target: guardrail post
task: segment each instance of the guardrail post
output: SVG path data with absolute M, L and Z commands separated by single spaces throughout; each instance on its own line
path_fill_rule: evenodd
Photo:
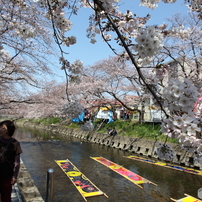
M 45 202 L 53 202 L 54 188 L 54 169 L 50 168 L 49 170 L 48 168 L 47 175 L 47 179 L 46 194 L 46 198 Z

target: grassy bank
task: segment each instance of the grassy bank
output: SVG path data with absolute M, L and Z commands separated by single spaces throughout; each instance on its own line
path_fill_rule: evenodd
M 109 123 L 100 121 L 101 120 L 97 120 L 92 124 L 94 124 L 96 132 L 105 133 L 107 132 L 107 128 L 111 128 L 110 129 L 114 128 L 118 131 L 118 135 L 132 137 L 155 140 L 163 142 L 166 140 L 166 136 L 160 133 L 160 124 L 158 123 L 145 123 L 141 124 L 133 121 L 129 121 L 117 120 L 114 122 Z M 79 124 L 77 123 L 72 123 L 71 121 L 67 120 L 61 120 L 60 118 L 54 117 L 50 117 L 50 118 L 30 119 L 29 121 L 31 122 L 45 124 L 61 124 L 65 127 L 74 128 L 80 128 Z M 168 138 L 167 142 L 177 143 L 176 139 Z
M 139 138 L 155 140 L 163 142 L 166 140 L 166 136 L 161 133 L 160 130 L 160 123 L 143 123 L 141 124 L 137 122 L 132 121 L 128 121 L 118 120 L 117 121 L 109 123 L 110 124 L 104 123 L 103 126 L 97 131 L 100 132 L 106 133 L 108 127 L 109 128 L 115 128 L 117 131 L 119 135 L 131 137 L 135 137 Z M 177 140 L 170 138 L 167 139 L 168 142 L 177 143 Z

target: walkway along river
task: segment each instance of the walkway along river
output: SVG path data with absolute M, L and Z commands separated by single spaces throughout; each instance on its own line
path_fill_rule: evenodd
M 34 181 L 44 200 L 45 199 L 46 185 L 46 173 L 49 168 L 53 168 L 55 172 L 54 191 L 54 202 L 82 202 L 84 200 L 73 184 L 61 169 L 55 162 L 54 160 L 63 160 L 68 159 L 88 178 L 109 197 L 101 196 L 96 196 L 88 198 L 89 202 L 163 202 L 170 201 L 170 197 L 177 199 L 182 198 L 185 193 L 197 197 L 197 192 L 202 186 L 202 176 L 187 173 L 142 162 L 131 160 L 123 157 L 131 154 L 129 152 L 89 142 L 81 142 L 80 139 L 70 137 L 65 140 L 54 140 L 51 134 L 39 131 L 35 131 L 24 128 L 18 128 L 16 132 L 15 136 L 21 143 L 23 151 L 21 157 L 26 167 Z M 148 184 L 143 185 L 143 189 L 140 188 L 133 183 L 106 167 L 90 158 L 90 156 L 95 157 L 101 156 L 110 160 L 149 180 L 158 185 Z

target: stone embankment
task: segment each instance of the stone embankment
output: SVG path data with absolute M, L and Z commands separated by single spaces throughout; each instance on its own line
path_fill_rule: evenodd
M 26 168 L 24 164 L 21 159 L 20 167 L 20 171 L 18 177 L 17 183 L 19 191 L 20 191 L 21 197 L 23 201 L 24 202 L 44 202 L 38 189 L 35 185 L 34 182 Z
M 136 154 L 154 158 L 158 158 L 154 150 L 155 145 L 155 141 L 138 138 L 133 138 L 125 136 L 121 136 L 117 135 L 112 137 L 106 134 L 96 132 L 92 132 L 82 131 L 79 129 L 74 129 L 65 127 L 61 125 L 45 125 L 37 124 L 26 121 L 20 121 L 16 123 L 18 126 L 29 127 L 33 128 L 37 130 L 43 130 L 51 132 L 54 135 L 60 136 L 61 138 L 65 140 L 66 138 L 73 137 L 80 139 L 82 141 L 86 141 L 103 145 L 122 150 L 128 151 L 132 153 L 132 154 Z M 185 152 L 185 151 L 180 148 L 180 146 L 181 145 L 169 143 L 174 149 L 176 154 L 176 158 L 173 161 L 173 163 L 178 164 L 184 166 L 195 168 L 202 169 L 201 165 L 194 162 L 193 155 Z

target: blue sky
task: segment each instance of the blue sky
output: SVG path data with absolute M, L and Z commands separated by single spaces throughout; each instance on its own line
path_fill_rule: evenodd
M 110 48 L 108 47 L 106 43 L 102 41 L 101 36 L 96 44 L 91 44 L 89 39 L 86 36 L 86 30 L 88 27 L 88 18 L 90 13 L 92 13 L 92 10 L 88 8 L 84 8 L 79 11 L 77 16 L 72 16 L 70 20 L 73 22 L 72 30 L 67 33 L 69 36 L 73 35 L 77 37 L 77 44 L 76 44 L 65 49 L 68 53 L 67 58 L 72 64 L 77 59 L 81 60 L 84 64 L 84 66 L 93 65 L 96 61 L 104 59 L 114 55 Z M 128 9 L 137 14 L 137 16 L 143 17 L 147 15 L 148 13 L 151 14 L 151 19 L 147 25 L 160 24 L 165 23 L 167 18 L 178 12 L 186 14 L 190 10 L 179 0 L 175 3 L 171 4 L 160 3 L 157 8 L 153 10 L 142 6 L 139 6 L 140 0 L 124 0 L 120 11 L 124 12 Z M 64 73 L 60 70 L 59 74 L 64 76 Z

